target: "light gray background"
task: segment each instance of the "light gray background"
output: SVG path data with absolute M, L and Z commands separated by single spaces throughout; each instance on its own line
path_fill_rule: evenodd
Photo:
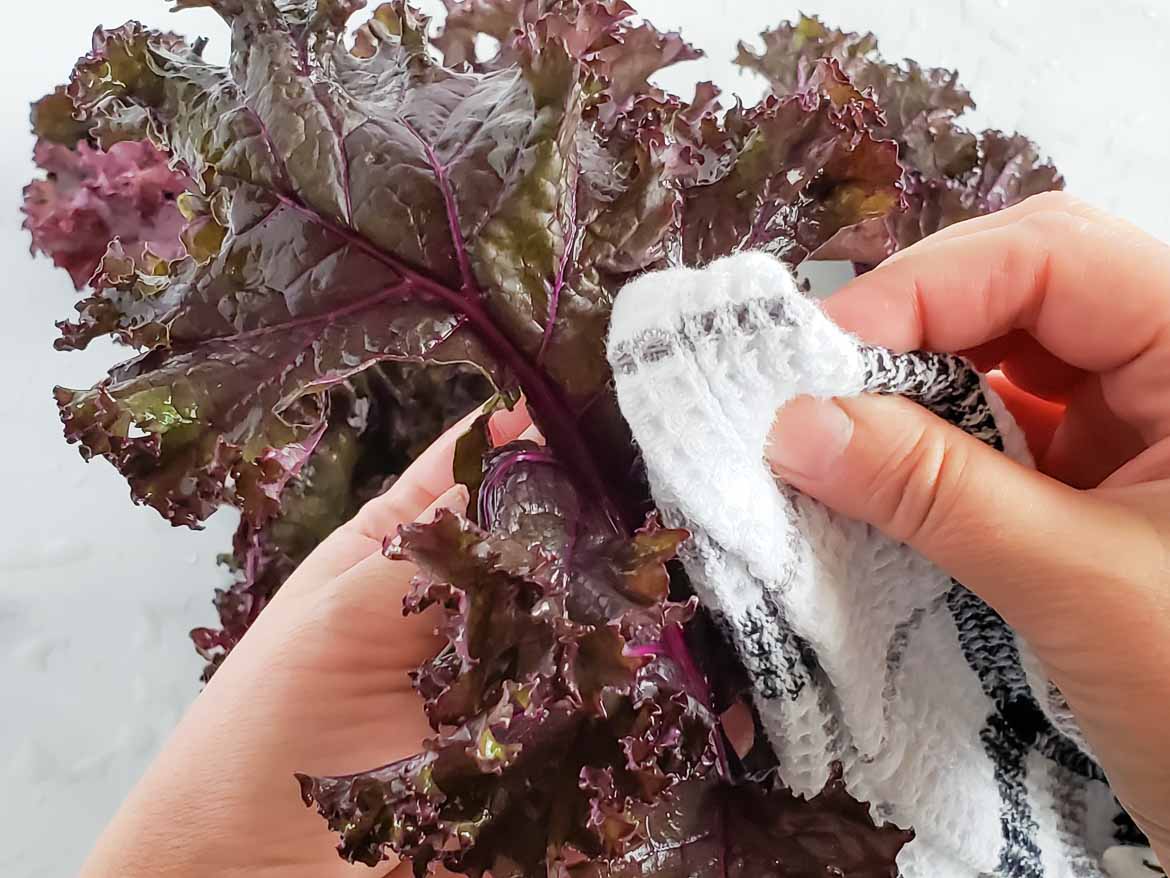
M 0 437 L 0 770 L 0 875 L 12 878 L 73 875 L 100 829 L 198 690 L 199 661 L 185 636 L 191 627 L 215 621 L 209 598 L 224 576 L 214 557 L 228 545 L 234 522 L 228 512 L 216 516 L 202 533 L 172 529 L 152 511 L 131 506 L 125 484 L 105 462 L 87 465 L 63 442 L 50 392 L 54 384 L 89 387 L 116 358 L 111 346 L 95 343 L 87 353 L 55 353 L 53 321 L 68 315 L 74 296 L 66 276 L 44 260 L 30 260 L 18 213 L 21 188 L 32 175 L 26 105 L 65 77 L 96 24 L 118 25 L 128 18 L 213 38 L 209 54 L 221 59 L 226 50 L 223 26 L 205 10 L 168 15 L 165 0 L 4 2 L 0 54 L 0 106 L 6 135 L 0 142 L 0 252 L 4 270 L 4 325 L 0 367 L 4 419 Z M 1170 123 L 1164 96 L 1170 81 L 1170 9 L 1163 0 L 963 0 L 805 0 L 802 7 L 844 27 L 876 31 L 887 56 L 956 67 L 981 105 L 972 123 L 1024 131 L 1049 151 L 1069 180 L 1069 188 L 1170 240 L 1170 185 L 1166 180 Z M 764 86 L 731 66 L 737 41 L 798 12 L 800 4 L 758 0 L 640 0 L 639 10 L 661 27 L 678 27 L 710 57 L 671 70 L 662 84 L 688 95 L 694 80 L 708 78 L 752 102 Z M 422 5 L 437 13 L 437 0 Z

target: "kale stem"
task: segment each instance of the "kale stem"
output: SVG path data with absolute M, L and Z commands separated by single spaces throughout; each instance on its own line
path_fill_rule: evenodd
M 465 295 L 371 242 L 354 229 L 331 220 L 298 200 L 285 195 L 277 195 L 280 202 L 318 224 L 403 278 L 403 298 L 408 298 L 411 290 L 431 297 L 467 319 L 470 329 L 499 361 L 514 374 L 524 394 L 537 426 L 589 495 L 601 504 L 616 531 L 628 534 L 629 528 L 620 504 L 605 482 L 584 437 L 578 427 L 578 420 L 549 376 L 541 370 L 502 332 L 484 306 L 482 297 Z
M 663 640 L 667 653 L 679 666 L 682 671 L 691 695 L 697 699 L 710 712 L 714 719 L 713 731 L 719 774 L 725 778 L 730 777 L 730 765 L 720 726 L 720 718 L 714 714 L 714 706 L 712 694 L 706 678 L 692 656 L 680 625 L 670 625 L 664 631 Z

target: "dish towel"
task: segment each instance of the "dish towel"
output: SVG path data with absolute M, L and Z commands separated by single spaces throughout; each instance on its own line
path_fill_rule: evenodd
M 1150 878 L 1159 874 L 1148 849 L 1120 848 L 1119 808 L 1059 692 L 1047 680 L 1027 648 L 987 605 L 917 553 L 777 482 L 764 461 L 764 445 L 777 408 L 798 395 L 830 397 L 872 392 L 904 394 L 1018 460 L 1031 462 L 1022 434 L 981 376 L 961 358 L 927 353 L 898 354 L 863 344 L 834 325 L 814 301 L 804 296 L 783 264 L 763 253 L 742 253 L 697 270 L 674 268 L 642 276 L 624 289 L 616 299 L 608 348 L 619 402 L 643 456 L 655 500 L 667 524 L 692 531 L 682 559 L 699 597 L 735 648 L 751 679 L 754 704 L 777 758 L 781 779 L 799 794 L 814 795 L 825 785 L 832 762 L 840 762 L 851 794 L 872 804 L 873 817 L 917 832 L 897 861 L 905 878 Z

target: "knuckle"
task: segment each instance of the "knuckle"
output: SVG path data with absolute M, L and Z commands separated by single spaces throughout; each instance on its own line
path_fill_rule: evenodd
M 1050 244 L 1063 236 L 1079 234 L 1096 228 L 1109 227 L 1112 218 L 1106 211 L 1080 199 L 1062 192 L 1050 192 L 1030 197 L 1024 203 L 1030 210 L 1020 221 L 1022 225 L 1035 231 L 1043 242 Z
M 1084 206 L 1084 201 L 1062 190 L 1055 190 L 1038 193 L 1027 198 L 1024 202 L 1031 208 L 1038 211 L 1045 211 L 1075 213 L 1080 207 Z
M 1076 231 L 1085 227 L 1088 222 L 1087 217 L 1078 213 L 1074 213 L 1063 210 L 1038 210 L 1023 218 L 1020 222 L 1020 226 L 1024 229 L 1034 233 L 1041 242 L 1051 243 L 1054 236 Z
M 876 503 L 883 530 L 899 542 L 912 543 L 930 539 L 941 530 L 951 518 L 963 481 L 968 459 L 965 453 L 937 432 L 923 426 L 908 440 L 892 448 L 875 474 L 870 495 Z

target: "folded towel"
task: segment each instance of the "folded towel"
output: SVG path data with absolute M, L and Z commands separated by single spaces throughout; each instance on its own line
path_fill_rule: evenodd
M 693 532 L 682 558 L 697 594 L 735 648 L 752 682 L 753 700 L 787 786 L 809 796 L 825 785 L 832 762 L 840 762 L 851 794 L 872 803 L 873 816 L 917 831 L 897 862 L 905 878 L 1084 878 L 1106 875 L 1105 851 L 1118 844 L 1118 805 L 1058 690 L 1047 679 L 1027 647 L 985 603 L 911 549 L 778 483 L 763 460 L 765 442 L 777 409 L 796 396 L 836 397 L 871 392 L 903 394 L 1020 461 L 1031 462 L 1022 434 L 980 375 L 961 358 L 927 353 L 896 354 L 864 344 L 832 324 L 815 302 L 801 294 L 784 264 L 762 253 L 743 253 L 698 270 L 674 268 L 640 277 L 616 298 L 608 349 L 620 405 L 642 453 L 655 500 L 666 522 Z M 1121 874 L 1150 878 L 1139 858 Z M 1123 870 L 1127 854 L 1108 855 Z

